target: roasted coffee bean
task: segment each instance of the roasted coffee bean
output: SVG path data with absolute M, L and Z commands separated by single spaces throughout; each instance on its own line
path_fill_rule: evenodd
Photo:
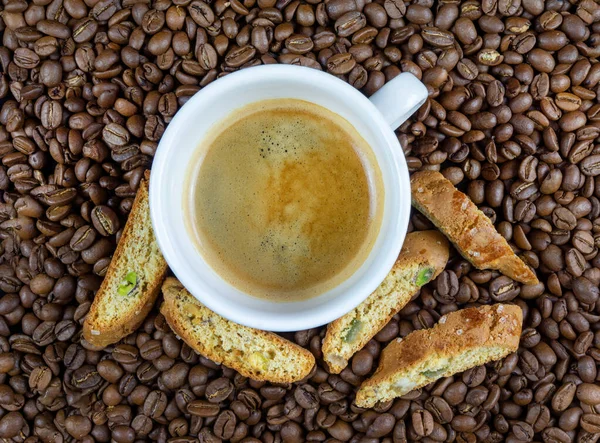
M 429 44 L 436 47 L 448 47 L 453 45 L 454 41 L 454 36 L 452 33 L 436 28 L 432 28 L 426 27 L 421 31 L 421 35 L 424 41 Z
M 138 357 L 139 351 L 134 347 L 130 345 L 125 344 L 121 344 L 112 349 L 112 356 L 118 363 L 125 364 L 133 364 L 138 361 Z
M 102 379 L 98 373 L 96 368 L 90 365 L 86 365 L 74 371 L 71 380 L 71 384 L 76 388 L 82 390 L 97 388 L 100 384 Z
M 347 37 L 353 34 L 366 26 L 366 17 L 361 13 L 357 11 L 351 11 L 353 12 L 348 12 L 340 17 L 335 21 L 334 28 L 337 35 L 341 37 Z
M 225 61 L 226 65 L 235 68 L 239 67 L 248 62 L 255 56 L 256 50 L 253 46 L 248 45 L 233 50 L 228 53 L 225 57 Z
M 434 429 L 434 423 L 433 418 L 430 412 L 426 410 L 418 410 L 413 412 L 411 417 L 412 425 L 416 434 L 422 437 L 430 435 Z
M 220 410 L 219 405 L 202 400 L 194 400 L 189 402 L 187 406 L 187 412 L 192 415 L 202 417 L 213 417 L 217 416 Z
M 200 26 L 204 28 L 208 28 L 215 20 L 215 16 L 213 11 L 210 6 L 202 1 L 197 0 L 190 3 L 188 7 L 188 10 L 192 19 Z
M 384 3 L 384 7 L 387 14 L 391 19 L 398 19 L 402 17 L 406 14 L 407 7 L 403 1 L 395 0 L 386 0 Z
M 600 175 L 600 155 L 590 155 L 582 160 L 579 166 L 582 173 L 587 176 L 595 176 Z
M 207 386 L 206 390 L 205 395 L 208 401 L 216 403 L 219 403 L 227 399 L 232 392 L 234 388 L 232 384 L 229 379 L 223 377 L 210 382 Z
M 81 251 L 91 246 L 96 238 L 96 232 L 90 225 L 85 225 L 80 228 L 75 232 L 71 238 L 70 243 L 70 247 L 75 251 Z
M 587 383 L 583 383 L 577 386 L 576 393 L 577 397 L 582 403 L 590 405 L 594 405 L 600 404 L 600 387 L 594 384 Z
M 298 405 L 306 409 L 311 409 L 317 407 L 319 404 L 317 393 L 315 388 L 308 384 L 304 384 L 297 387 L 294 392 L 294 397 Z
M 490 284 L 489 290 L 492 297 L 495 301 L 500 302 L 505 302 L 513 300 L 518 295 L 520 291 L 518 286 L 509 277 L 502 276 L 493 280 Z
M 334 74 L 346 74 L 350 72 L 354 67 L 356 63 L 351 53 L 343 53 L 341 54 L 337 54 L 329 58 L 327 62 L 327 70 Z
M 151 391 L 148 395 L 144 403 L 143 408 L 144 415 L 145 415 L 151 418 L 157 418 L 161 416 L 165 410 L 167 406 L 167 397 L 165 393 L 160 391 Z
M 118 217 L 114 211 L 108 206 L 101 205 L 94 208 L 91 213 L 91 220 L 97 232 L 104 236 L 114 235 L 119 229 L 120 225 Z

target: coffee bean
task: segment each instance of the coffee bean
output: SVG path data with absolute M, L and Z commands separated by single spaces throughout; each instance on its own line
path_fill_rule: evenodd
M 114 235 L 118 230 L 120 226 L 119 220 L 115 212 L 108 206 L 101 205 L 94 208 L 91 213 L 91 220 L 97 232 L 104 236 Z
M 208 401 L 216 403 L 219 403 L 227 399 L 232 392 L 234 388 L 230 381 L 226 378 L 220 378 L 210 382 L 207 386 L 205 395 Z
M 573 213 L 566 208 L 558 208 L 553 211 L 552 216 L 552 221 L 555 226 L 559 229 L 569 231 L 575 228 L 577 222 L 575 217 Z
M 555 393 L 552 399 L 552 407 L 554 411 L 561 412 L 567 409 L 571 404 L 575 395 L 576 387 L 574 383 L 566 383 L 559 387 Z
M 385 10 L 391 19 L 398 19 L 404 16 L 406 13 L 407 8 L 404 2 L 400 0 L 385 0 L 384 5 Z
M 474 62 L 469 59 L 463 59 L 458 62 L 457 67 L 458 72 L 461 76 L 467 80 L 474 80 L 477 76 L 479 72 L 477 67 Z
M 188 7 L 188 10 L 192 19 L 200 26 L 204 28 L 208 28 L 211 24 L 212 25 L 215 19 L 214 13 L 208 5 L 202 1 L 196 1 L 191 2 Z
M 71 384 L 76 388 L 81 390 L 96 389 L 98 388 L 102 380 L 95 367 L 90 365 L 86 365 L 74 371 L 71 380 Z
M 587 383 L 583 383 L 577 386 L 576 393 L 578 399 L 585 404 L 592 405 L 596 405 L 600 403 L 600 387 L 594 384 Z
M 418 410 L 413 412 L 411 417 L 412 421 L 412 426 L 416 434 L 422 437 L 430 435 L 433 431 L 434 427 L 434 423 L 433 418 L 430 412 L 426 410 Z
M 327 67 L 328 71 L 334 74 L 346 74 L 350 72 L 354 67 L 356 63 L 351 53 L 343 53 L 341 54 L 337 54 L 329 58 L 327 62 Z
M 254 56 L 256 52 L 255 48 L 249 45 L 232 50 L 225 57 L 225 61 L 226 65 L 235 68 L 240 66 L 251 60 Z
M 302 385 L 299 385 L 294 392 L 294 397 L 297 403 L 303 408 L 307 409 L 311 409 L 317 407 L 319 403 L 316 391 L 311 385 L 306 384 Z
M 185 383 L 188 373 L 189 368 L 186 364 L 182 363 L 177 363 L 168 370 L 163 373 L 161 377 L 163 381 L 164 386 L 170 389 L 176 389 L 180 387 Z
M 347 37 L 366 26 L 366 17 L 361 13 L 357 11 L 348 12 L 341 16 L 335 21 L 334 28 L 338 36 L 343 37 Z
M 61 124 L 63 115 L 62 106 L 58 101 L 54 100 L 49 100 L 44 102 L 41 108 L 41 113 L 40 118 L 43 126 L 47 129 L 56 129 Z
M 581 276 L 583 273 L 582 271 L 577 278 L 572 281 L 574 296 L 582 303 L 595 303 L 600 295 L 600 291 L 596 285 L 586 278 Z M 585 263 L 584 259 L 580 258 L 579 260 Z
M 452 46 L 454 42 L 454 35 L 447 31 L 442 30 L 438 28 L 430 27 L 426 27 L 421 31 L 421 35 L 424 41 L 429 44 L 436 47 L 445 47 Z
M 156 340 L 149 340 L 142 344 L 139 349 L 140 355 L 143 359 L 152 361 L 158 359 L 162 355 L 163 351 L 162 346 L 160 341 Z
M 217 416 L 220 410 L 219 405 L 202 400 L 194 400 L 189 402 L 187 406 L 187 412 L 192 415 L 202 417 L 213 417 Z
M 596 155 L 590 155 L 581 161 L 580 165 L 580 169 L 583 174 L 587 176 L 591 176 L 596 177 L 594 176 L 600 175 L 600 156 Z
M 65 428 L 68 433 L 74 438 L 78 439 L 82 439 L 90 433 L 92 429 L 92 423 L 90 419 L 86 417 L 79 415 L 73 415 L 65 418 Z
M 352 372 L 357 375 L 362 376 L 367 374 L 371 371 L 373 363 L 373 357 L 369 352 L 365 350 L 361 350 L 353 357 L 352 362 Z
M 51 381 L 52 375 L 52 371 L 47 367 L 43 366 L 39 366 L 34 369 L 30 375 L 29 380 L 29 385 L 31 389 L 41 391 L 45 390 L 49 385 Z
M 151 391 L 148 395 L 144 403 L 143 408 L 144 415 L 145 415 L 151 418 L 157 418 L 161 416 L 165 410 L 167 406 L 167 397 L 165 393 L 160 391 Z
M 130 135 L 124 127 L 116 123 L 110 123 L 105 126 L 102 132 L 102 137 L 105 142 L 111 146 L 123 146 L 129 142 Z
M 88 225 L 84 225 L 76 231 L 71 238 L 70 243 L 70 247 L 75 251 L 81 251 L 91 246 L 96 238 L 96 231 L 92 227 Z
M 493 280 L 490 284 L 490 294 L 494 300 L 500 302 L 504 302 L 509 301 L 515 298 L 520 292 L 518 286 L 512 280 L 505 276 L 501 276 Z
M 14 63 L 18 66 L 26 69 L 30 69 L 34 68 L 38 65 L 40 61 L 39 57 L 35 52 L 30 49 L 24 48 L 17 48 L 14 53 Z
M 112 352 L 112 356 L 118 363 L 125 364 L 132 364 L 137 362 L 138 354 L 138 350 L 134 347 L 130 345 L 123 344 L 115 347 Z

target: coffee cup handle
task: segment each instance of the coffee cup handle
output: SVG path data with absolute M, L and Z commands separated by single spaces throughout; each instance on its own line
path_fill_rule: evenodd
M 370 101 L 374 104 L 384 117 L 389 126 L 394 130 L 398 128 L 404 122 L 425 103 L 428 96 L 428 91 L 424 84 L 411 73 L 406 72 L 397 76 L 386 84 L 374 94 L 370 97 Z

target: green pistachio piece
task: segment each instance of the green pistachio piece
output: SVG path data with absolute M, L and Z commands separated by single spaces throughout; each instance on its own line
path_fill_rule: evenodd
M 422 375 L 428 378 L 436 378 L 441 376 L 447 369 L 447 367 L 443 367 L 439 369 L 432 371 L 427 370 L 423 372 L 422 371 Z
M 126 276 L 125 280 L 130 283 L 132 284 L 136 284 L 137 282 L 137 274 L 134 272 L 129 272 Z
M 118 294 L 122 296 L 126 296 L 130 294 L 134 290 L 138 283 L 137 274 L 134 272 L 127 273 L 125 279 L 121 283 L 117 290 Z
M 252 366 L 257 369 L 263 370 L 264 371 L 268 369 L 268 360 L 266 356 L 261 352 L 253 352 L 249 357 L 249 361 Z
M 351 343 L 355 341 L 359 333 L 362 328 L 362 322 L 354 318 L 351 322 L 349 327 L 343 337 L 343 340 L 348 343 Z
M 415 282 L 418 287 L 420 287 L 428 283 L 431 279 L 434 273 L 434 268 L 430 267 L 425 267 L 420 270 L 417 275 Z

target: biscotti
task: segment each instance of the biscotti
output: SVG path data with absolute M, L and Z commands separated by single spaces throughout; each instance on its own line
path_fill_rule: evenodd
M 215 362 L 230 367 L 244 376 L 257 380 L 278 383 L 287 383 L 301 380 L 309 374 L 315 364 L 315 358 L 311 352 L 273 333 L 255 329 L 234 323 L 218 315 L 201 304 L 174 278 L 167 278 L 162 288 L 164 300 L 160 310 L 175 333 L 185 341 L 188 345 L 199 353 Z
M 349 359 L 383 328 L 398 311 L 407 304 L 420 287 L 437 277 L 443 271 L 449 256 L 449 244 L 445 237 L 437 231 L 412 232 L 407 235 L 401 251 L 393 267 L 379 287 L 364 301 L 351 311 L 329 324 L 322 348 L 323 357 L 332 373 L 339 373 L 347 366 Z
M 160 251 L 154 234 L 150 217 L 149 200 L 149 171 L 147 171 L 141 182 L 125 227 L 101 286 L 96 295 L 83 326 L 83 336 L 91 344 L 98 347 L 103 347 L 116 342 L 136 330 L 153 306 L 167 271 L 167 264 Z
M 403 339 L 395 339 L 382 351 L 379 365 L 374 375 L 360 386 L 355 402 L 359 407 L 371 407 L 380 401 L 387 401 L 433 382 L 437 380 L 504 357 L 518 349 L 522 325 L 522 309 L 516 305 L 498 304 L 497 305 L 469 308 L 453 312 L 443 316 L 433 328 L 415 331 Z
M 437 171 L 418 171 L 411 176 L 412 200 L 412 205 L 425 215 L 435 226 L 447 236 L 464 258 L 471 262 L 477 269 L 493 269 L 498 270 L 509 277 L 524 284 L 535 284 L 539 283 L 535 274 L 513 251 L 504 238 L 497 231 L 487 216 L 464 194 L 456 189 L 453 184 Z

